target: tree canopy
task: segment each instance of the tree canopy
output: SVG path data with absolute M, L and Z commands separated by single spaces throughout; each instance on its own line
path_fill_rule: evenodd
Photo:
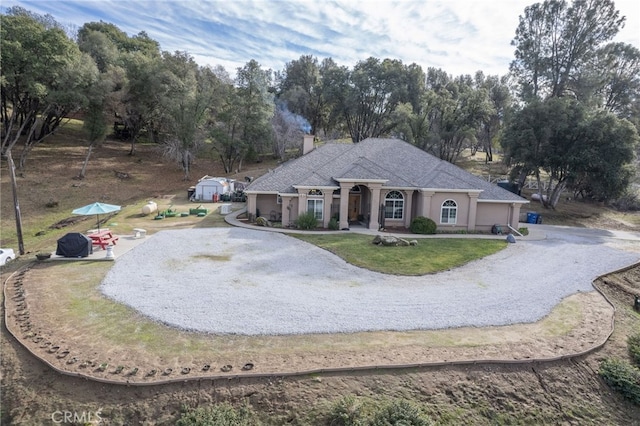
M 547 188 L 541 195 L 541 202 L 548 207 L 555 207 L 563 190 L 568 187 L 603 201 L 614 199 L 621 194 L 630 182 L 635 151 L 638 145 L 638 132 L 627 120 L 618 118 L 606 111 L 588 111 L 583 104 L 569 98 L 551 98 L 544 101 L 534 101 L 515 113 L 505 129 L 502 142 L 507 160 L 511 163 L 513 176 L 523 171 L 536 177 L 540 188 Z
M 545 0 L 524 8 L 512 42 L 516 52 L 508 75 L 449 75 L 446 70 L 403 63 L 399 59 L 370 57 L 349 66 L 336 63 L 333 59 L 304 55 L 285 64 L 282 71 L 273 72 L 252 59 L 236 70 L 235 80 L 221 67 L 200 66 L 188 52 L 166 52 L 142 30 L 131 37 L 111 22 L 86 22 L 71 39 L 53 17 L 37 15 L 17 6 L 1 15 L 2 152 L 19 144 L 22 149 L 18 167 L 23 168 L 30 150 L 75 111 L 83 111 L 90 150 L 100 141 L 109 125 L 113 123 L 114 135 L 131 142 L 130 155 L 135 155 L 136 142 L 141 137 L 160 145 L 167 156 L 180 164 L 187 179 L 194 156 L 206 153 L 218 156 L 228 174 L 241 169 L 243 162 L 271 154 L 283 160 L 304 131 L 326 139 L 348 138 L 356 143 L 368 137 L 400 138 L 445 160 L 455 163 L 465 149 L 485 151 L 487 161 L 493 161 L 494 148 L 503 146 L 515 177 L 546 176 L 558 187 L 586 197 L 609 200 L 631 181 L 634 144 L 633 128 L 640 126 L 640 51 L 631 45 L 611 42 L 624 23 L 612 0 Z M 593 153 L 612 159 L 606 168 L 593 157 Z
M 511 65 L 511 70 L 518 79 L 522 98 L 526 100 L 538 97 L 559 97 L 580 91 L 575 85 L 582 73 L 587 72 L 592 59 L 603 44 L 610 41 L 618 32 L 625 18 L 620 16 L 612 0 L 575 0 L 571 3 L 563 0 L 546 0 L 541 3 L 536 3 L 525 8 L 525 13 L 520 18 L 515 37 L 512 43 L 516 48 L 515 59 Z
M 97 81 L 98 71 L 94 62 L 81 53 L 76 43 L 69 39 L 59 25 L 50 17 L 37 17 L 21 8 L 15 7 L 10 9 L 6 15 L 0 15 L 0 51 L 2 55 L 1 67 L 2 76 L 1 83 L 2 89 L 0 111 L 3 126 L 2 144 L 3 153 L 13 148 L 22 136 L 24 136 L 18 169 L 24 168 L 28 154 L 34 146 L 54 131 L 68 115 L 88 105 L 88 89 Z

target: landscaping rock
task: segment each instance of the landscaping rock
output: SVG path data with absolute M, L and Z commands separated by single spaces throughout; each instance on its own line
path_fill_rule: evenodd
M 410 242 L 408 240 L 401 238 L 397 238 L 397 242 L 396 244 L 397 246 L 401 246 L 405 247 L 410 246 Z
M 256 225 L 260 226 L 271 227 L 272 225 L 272 224 L 269 220 L 264 217 L 261 216 L 256 219 Z
M 377 235 L 372 242 L 373 244 L 387 246 L 410 246 L 411 244 L 409 241 L 404 239 L 393 236 L 383 236 Z M 417 245 L 417 240 L 416 243 Z
M 508 234 L 506 238 L 506 241 L 509 243 L 516 243 L 516 240 L 513 234 Z

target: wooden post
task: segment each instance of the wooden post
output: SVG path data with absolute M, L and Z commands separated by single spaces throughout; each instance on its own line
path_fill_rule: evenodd
M 8 165 L 13 196 L 14 206 L 16 225 L 16 230 L 18 242 L 18 248 L 20 256 L 25 254 L 23 238 L 22 227 L 21 215 L 18 198 L 18 191 L 15 172 L 15 165 L 14 161 L 12 157 L 12 152 L 11 148 L 5 152 L 7 159 Z

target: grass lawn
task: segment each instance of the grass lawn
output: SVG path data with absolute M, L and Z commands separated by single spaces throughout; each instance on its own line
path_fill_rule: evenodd
M 383 273 L 399 275 L 421 275 L 439 272 L 453 268 L 497 252 L 507 246 L 507 242 L 503 240 L 496 240 L 465 238 L 448 238 L 418 239 L 418 246 L 402 247 L 386 247 L 372 244 L 373 237 L 369 235 L 352 234 L 346 235 L 315 235 L 291 234 L 295 237 L 325 249 L 337 255 L 346 261 L 356 266 Z

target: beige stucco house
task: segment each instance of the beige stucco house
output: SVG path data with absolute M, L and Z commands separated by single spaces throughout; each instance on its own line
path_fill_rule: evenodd
M 348 229 L 351 224 L 359 223 L 371 229 L 401 227 L 409 227 L 412 219 L 418 216 L 426 216 L 435 221 L 439 230 L 490 231 L 494 224 L 517 228 L 522 205 L 529 201 L 498 186 L 481 179 L 450 163 L 439 159 L 408 143 L 395 139 L 370 138 L 355 144 L 327 143 L 314 149 L 313 136 L 306 135 L 302 156 L 283 164 L 252 182 L 246 189 L 248 214 L 251 219 L 259 216 L 282 221 L 283 227 L 292 224 L 300 213 L 309 211 L 314 213 L 320 224 L 326 228 L 332 216 L 338 219 L 340 229 Z

